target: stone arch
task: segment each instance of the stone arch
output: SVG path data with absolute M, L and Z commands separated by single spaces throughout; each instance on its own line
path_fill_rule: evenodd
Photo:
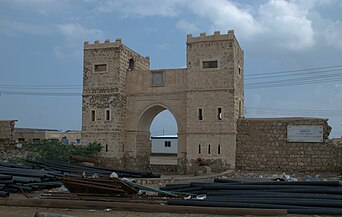
M 136 112 L 138 113 L 135 126 L 136 132 L 136 144 L 135 142 L 136 158 L 137 162 L 139 162 L 139 167 L 146 167 L 144 168 L 150 167 L 150 155 L 151 151 L 150 140 L 150 129 L 152 122 L 157 115 L 161 112 L 165 110 L 169 110 L 175 119 L 177 124 L 178 132 L 178 151 L 177 155 L 178 167 L 180 166 L 178 162 L 182 162 L 184 157 L 181 153 L 181 150 L 183 150 L 185 145 L 185 138 L 184 134 L 180 133 L 183 129 L 184 124 L 182 122 L 181 116 L 177 110 L 173 106 L 163 103 L 153 103 Z
M 149 131 L 150 129 L 151 124 L 154 118 L 161 112 L 165 110 L 169 110 L 172 114 L 176 120 L 178 129 L 178 132 L 181 127 L 181 123 L 179 113 L 169 105 L 167 105 L 163 103 L 154 103 L 144 108 L 139 114 L 136 128 L 137 128 L 138 131 Z M 146 124 L 147 122 L 147 126 Z

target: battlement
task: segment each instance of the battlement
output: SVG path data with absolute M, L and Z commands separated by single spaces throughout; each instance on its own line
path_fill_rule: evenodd
M 85 41 L 84 44 L 84 49 L 96 49 L 103 48 L 116 47 L 120 47 L 118 46 L 122 45 L 122 40 L 121 38 L 117 38 L 115 42 L 111 42 L 110 39 L 107 39 L 102 43 L 101 44 L 99 40 L 95 40 L 93 44 L 92 45 L 89 41 Z
M 206 35 L 206 33 L 200 33 L 200 36 L 196 37 L 192 36 L 192 34 L 188 34 L 187 37 L 187 44 L 197 43 L 202 42 L 222 41 L 230 40 L 235 39 L 234 32 L 234 30 L 228 30 L 228 33 L 226 34 L 221 34 L 220 31 L 215 31 L 213 35 Z

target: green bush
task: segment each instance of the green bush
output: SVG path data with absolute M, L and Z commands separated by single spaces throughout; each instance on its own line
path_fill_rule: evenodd
M 67 145 L 59 141 L 50 141 L 46 140 L 38 143 L 31 143 L 23 146 L 24 150 L 27 154 L 27 159 L 32 160 L 47 161 L 52 160 L 56 160 L 69 161 L 70 155 L 89 156 L 97 156 L 103 146 L 99 143 L 92 143 L 83 146 L 79 145 L 69 144 Z

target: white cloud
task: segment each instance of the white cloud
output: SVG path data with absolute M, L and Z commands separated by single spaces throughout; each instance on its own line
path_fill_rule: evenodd
M 246 37 L 252 36 L 261 31 L 260 25 L 254 18 L 250 12 L 249 12 L 247 7 L 244 9 L 239 7 L 234 3 L 230 1 L 224 0 L 214 0 L 210 1 L 204 0 L 198 0 L 195 5 L 192 1 L 187 5 L 193 13 L 209 19 L 213 24 L 212 28 L 218 30 L 226 31 L 229 29 L 234 29 L 239 32 L 241 36 Z
M 178 10 L 183 1 L 181 0 L 169 0 L 165 1 L 147 0 L 142 1 L 140 0 L 127 0 L 123 1 L 117 0 L 104 0 L 106 1 L 101 1 L 97 7 L 97 10 L 101 12 L 110 12 L 119 11 L 124 17 L 133 16 L 139 16 L 143 17 L 148 16 L 175 16 L 179 14 Z
M 82 41 L 89 40 L 93 40 L 103 38 L 103 33 L 101 30 L 97 29 L 89 29 L 82 26 L 81 24 L 77 23 L 65 23 L 67 24 L 63 24 L 57 25 L 57 27 L 58 31 L 63 34 L 70 43 L 75 43 L 73 42 L 81 43 Z
M 185 31 L 187 33 L 193 33 L 198 32 L 200 31 L 199 27 L 195 24 L 187 21 L 185 20 L 181 20 L 177 22 L 176 27 L 181 30 Z
M 87 40 L 91 41 L 92 40 L 98 40 L 103 38 L 104 36 L 103 31 L 102 31 L 98 29 L 92 29 L 86 28 L 80 24 L 78 23 L 65 23 L 67 24 L 63 24 L 57 25 L 57 30 L 63 35 L 64 35 L 66 42 L 64 45 L 55 46 L 53 50 L 54 55 L 60 58 L 71 57 L 80 59 L 82 55 L 82 42 Z
M 307 16 L 308 11 L 304 10 L 300 8 L 295 4 L 284 0 L 271 0 L 258 8 L 258 21 L 263 29 L 262 36 L 267 41 L 273 43 L 278 47 L 287 48 L 291 50 L 300 50 L 312 47 L 315 43 L 314 34 L 315 34 L 310 21 Z
M 328 44 L 328 45 L 332 46 L 336 46 L 341 49 L 342 49 L 342 23 L 339 21 L 333 22 L 331 20 L 324 31 L 324 37 Z
M 312 47 L 315 43 L 314 36 L 314 32 L 311 25 L 311 21 L 307 17 L 307 10 L 303 10 L 304 7 L 300 8 L 293 2 L 282 0 L 271 0 L 254 9 L 249 6 L 243 6 L 228 0 L 213 0 L 211 1 L 202 0 L 195 2 L 198 4 L 189 4 L 188 6 L 192 11 L 193 13 L 209 19 L 212 23 L 212 29 L 218 29 L 222 31 L 227 31 L 227 29 L 235 29 L 240 38 L 249 41 L 261 41 L 261 39 L 270 46 L 274 46 L 292 50 L 300 50 Z

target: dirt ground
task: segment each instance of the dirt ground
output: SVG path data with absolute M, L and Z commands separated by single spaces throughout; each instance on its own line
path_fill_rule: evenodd
M 49 208 L 24 207 L 0 206 L 0 217 L 34 217 L 36 212 L 44 212 L 60 214 L 67 215 L 75 217 L 115 217 L 148 217 L 152 216 L 157 217 L 180 217 L 184 216 L 189 217 L 221 217 L 224 215 L 218 215 L 196 214 L 183 214 L 161 213 L 149 213 L 141 212 L 119 211 L 115 211 L 93 210 L 69 209 L 67 210 L 63 209 Z M 298 215 L 290 214 L 286 217 L 334 217 L 327 215 Z M 238 217 L 237 215 L 231 215 L 230 216 L 228 212 L 225 216 Z M 252 217 L 250 214 L 246 216 Z

